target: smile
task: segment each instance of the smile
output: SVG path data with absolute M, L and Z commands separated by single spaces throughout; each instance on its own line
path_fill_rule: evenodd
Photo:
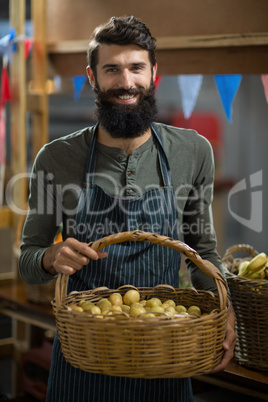
M 125 94 L 127 95 L 122 95 L 117 97 L 122 100 L 127 100 L 132 99 L 136 96 L 134 95 L 129 95 Z

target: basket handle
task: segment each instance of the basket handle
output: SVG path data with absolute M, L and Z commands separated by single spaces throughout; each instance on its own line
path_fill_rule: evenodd
M 231 257 L 233 257 L 233 254 L 236 252 L 240 252 L 242 251 L 248 253 L 252 258 L 256 256 L 259 253 L 253 247 L 247 244 L 236 244 L 238 245 L 234 245 L 227 249 L 222 259 L 223 262 Z
M 169 237 L 153 233 L 136 230 L 137 231 L 122 232 L 110 235 L 88 244 L 93 250 L 98 251 L 110 245 L 127 241 L 138 241 L 149 242 L 165 246 L 174 249 L 178 251 L 195 263 L 195 265 L 214 280 L 216 284 L 218 292 L 220 308 L 222 310 L 226 307 L 227 301 L 227 285 L 225 279 L 219 270 L 213 264 L 206 260 L 203 260 L 199 254 L 193 249 L 181 241 L 173 239 Z M 56 304 L 60 305 L 63 299 L 66 295 L 67 286 L 69 275 L 64 274 L 60 274 L 56 283 L 56 291 L 55 296 Z

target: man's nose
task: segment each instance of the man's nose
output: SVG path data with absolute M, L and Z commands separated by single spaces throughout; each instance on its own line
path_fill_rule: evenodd
M 132 76 L 130 71 L 126 69 L 124 70 L 123 70 L 121 75 L 120 78 L 120 86 L 125 89 L 129 89 L 134 86 Z

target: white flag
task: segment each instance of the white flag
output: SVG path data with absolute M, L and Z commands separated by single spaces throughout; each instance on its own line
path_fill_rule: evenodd
M 182 98 L 182 105 L 184 117 L 187 119 L 190 118 L 191 115 L 196 103 L 197 98 L 201 88 L 203 77 L 203 75 L 179 75 L 178 78 L 178 83 Z

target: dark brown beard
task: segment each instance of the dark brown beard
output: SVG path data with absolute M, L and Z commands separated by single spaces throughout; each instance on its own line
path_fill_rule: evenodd
M 147 131 L 157 115 L 157 110 L 154 89 L 152 84 L 149 89 L 139 88 L 135 88 L 127 90 L 121 89 L 102 91 L 98 88 L 95 91 L 97 95 L 96 104 L 97 107 L 96 114 L 97 119 L 103 128 L 114 138 L 135 138 L 141 136 Z M 113 100 L 115 96 L 124 95 L 126 94 L 139 96 L 138 102 L 134 105 L 126 105 L 118 104 Z

